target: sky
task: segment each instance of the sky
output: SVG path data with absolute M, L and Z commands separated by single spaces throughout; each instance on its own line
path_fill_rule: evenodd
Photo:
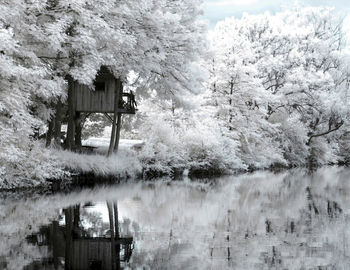
M 215 26 L 216 22 L 222 20 L 226 17 L 230 17 L 234 16 L 240 18 L 244 12 L 251 14 L 259 14 L 268 11 L 273 14 L 274 13 L 280 11 L 284 8 L 292 7 L 297 0 L 204 0 L 204 18 L 209 20 L 211 29 Z M 350 14 L 350 0 L 298 0 L 298 4 L 302 6 L 330 6 L 335 8 L 341 15 L 345 17 Z M 349 20 L 348 20 L 350 25 L 350 18 Z

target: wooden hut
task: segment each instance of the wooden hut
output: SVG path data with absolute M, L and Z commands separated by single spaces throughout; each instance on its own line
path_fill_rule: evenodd
M 67 148 L 72 149 L 81 146 L 81 139 L 79 142 L 79 137 L 81 137 L 81 114 L 102 113 L 112 122 L 112 131 L 109 155 L 114 148 L 115 152 L 118 148 L 122 113 L 123 114 L 135 114 L 136 110 L 136 104 L 135 97 L 132 91 L 128 92 L 123 92 L 123 84 L 120 78 L 116 78 L 107 67 L 102 66 L 97 75 L 92 88 L 91 86 L 85 85 L 71 79 L 69 80 L 68 99 L 68 110 L 69 114 L 67 136 Z M 108 114 L 113 114 L 113 117 L 112 117 Z
M 73 91 L 75 95 L 75 112 L 96 113 L 114 113 L 115 109 L 114 107 L 116 91 L 119 80 L 113 76 L 113 75 L 106 67 L 102 67 L 98 73 L 94 83 L 93 90 L 89 86 L 74 82 L 73 87 Z M 117 113 L 128 114 L 135 114 L 135 101 L 133 93 L 127 93 L 121 92 L 120 95 L 118 104 Z
M 107 270 L 120 269 L 120 262 L 128 262 L 131 256 L 132 252 L 131 248 L 133 241 L 133 237 L 119 238 L 114 241 L 115 245 L 122 246 L 123 256 L 113 255 L 118 258 L 116 262 L 118 265 L 114 268 L 112 264 L 113 260 L 111 257 L 112 252 L 118 249 L 116 246 L 113 250 L 112 247 L 112 242 L 110 238 L 101 238 L 87 238 L 73 239 L 72 244 L 72 260 L 70 263 L 70 269 L 75 270 L 85 270 L 90 269 L 99 270 Z

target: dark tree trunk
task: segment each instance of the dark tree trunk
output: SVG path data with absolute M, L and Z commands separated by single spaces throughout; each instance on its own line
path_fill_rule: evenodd
M 118 113 L 117 116 L 116 130 L 116 134 L 114 146 L 114 152 L 117 153 L 119 146 L 120 137 L 121 123 L 122 118 L 121 120 L 122 113 Z
M 113 207 L 113 203 L 111 202 L 107 202 L 107 206 L 109 215 L 110 231 L 111 237 L 111 258 L 112 270 L 114 270 L 116 269 L 115 256 L 115 242 L 114 225 Z
M 49 147 L 51 144 L 52 137 L 53 133 L 54 125 L 54 121 L 52 118 L 48 123 L 48 130 L 46 136 L 46 147 Z
M 79 205 L 75 205 L 73 209 L 74 217 L 73 222 L 73 226 L 74 228 L 78 228 L 79 227 L 80 219 L 80 205 L 78 204 Z
M 119 231 L 118 213 L 118 209 L 117 202 L 115 202 L 114 204 L 113 202 L 114 213 L 114 217 L 115 223 L 114 221 L 115 229 L 115 238 L 117 242 L 116 249 L 116 270 L 120 270 L 120 245 L 119 238 L 120 240 Z
M 119 113 L 117 114 L 116 133 L 116 134 L 114 146 L 114 152 L 117 153 L 119 147 L 120 135 L 121 125 L 122 115 L 123 114 Z M 123 85 L 121 80 L 117 80 L 117 83 L 119 83 L 119 93 L 118 104 L 119 106 L 119 101 L 121 94 L 123 91 Z
M 55 143 L 57 146 L 61 146 L 61 132 L 62 114 L 62 106 L 63 106 L 61 101 L 59 100 L 56 104 L 56 111 L 54 121 L 55 121 L 54 130 L 54 137 Z
M 229 129 L 230 131 L 233 130 L 232 126 L 232 122 L 233 118 L 232 113 L 233 109 L 232 111 L 232 97 L 234 84 L 233 82 L 233 78 L 230 83 L 230 94 L 229 103 L 230 107 L 229 112 Z
M 65 244 L 65 270 L 71 270 L 72 268 L 72 236 L 73 224 L 73 220 L 72 207 L 68 207 L 70 208 L 65 209 L 65 221 L 66 225 Z
M 73 86 L 74 84 L 72 76 L 68 76 L 68 123 L 67 132 L 66 145 L 66 149 L 73 150 L 75 147 L 75 140 L 74 142 L 75 136 L 75 108 L 74 103 L 75 99 L 74 98 L 74 93 Z
M 58 269 L 59 263 L 59 242 L 58 237 L 59 229 L 59 225 L 57 221 L 53 221 L 52 224 L 52 249 L 53 259 L 54 269 Z
M 111 156 L 113 149 L 115 141 L 116 135 L 115 137 L 116 131 L 116 117 L 117 113 L 115 113 L 113 114 L 112 129 L 111 134 L 110 143 L 107 155 L 107 157 Z
M 118 136 L 116 136 L 117 129 L 116 127 L 119 103 L 120 96 L 122 91 L 122 83 L 120 79 L 116 79 L 115 82 L 115 89 L 114 108 L 114 113 L 113 117 L 112 130 L 111 135 L 109 148 L 107 156 L 109 156 L 112 154 L 113 150 L 115 147 L 115 143 L 117 139 Z M 119 139 L 118 137 L 118 141 L 119 143 Z M 120 127 L 119 130 L 120 132 Z
M 81 150 L 82 142 L 81 135 L 82 137 L 82 125 L 81 114 L 80 112 L 76 112 L 75 119 L 75 146 L 77 150 Z

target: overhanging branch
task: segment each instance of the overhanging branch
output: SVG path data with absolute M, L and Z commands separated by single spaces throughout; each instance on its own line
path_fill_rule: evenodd
M 311 134 L 309 137 L 309 141 L 308 139 L 307 145 L 310 145 L 312 138 L 323 136 L 335 131 L 339 129 L 344 123 L 344 122 L 342 119 L 340 122 L 336 124 L 334 128 L 331 128 L 324 132 L 317 134 Z

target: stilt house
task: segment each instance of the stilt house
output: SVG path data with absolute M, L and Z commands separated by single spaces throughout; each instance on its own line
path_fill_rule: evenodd
M 128 93 L 123 92 L 117 93 L 116 89 L 118 88 L 118 79 L 105 67 L 101 67 L 94 82 L 94 89 L 89 88 L 89 86 L 74 82 L 73 88 L 73 93 L 75 93 L 75 112 L 96 113 L 115 113 L 115 95 L 119 93 L 119 100 L 118 104 L 117 113 L 128 114 L 135 114 L 135 106 L 136 104 L 134 96 L 132 92 Z
M 135 97 L 132 91 L 128 92 L 123 92 L 123 84 L 120 78 L 116 78 L 109 70 L 106 66 L 102 66 L 98 73 L 94 82 L 93 89 L 76 81 L 71 81 L 68 93 L 68 107 L 69 115 L 67 137 L 67 142 L 66 144 L 68 149 L 81 148 L 82 113 L 85 117 L 93 113 L 103 113 L 112 123 L 112 130 L 110 146 L 108 152 L 109 156 L 113 150 L 115 153 L 118 149 L 120 135 L 121 119 L 122 114 L 135 114 L 136 110 L 136 104 Z M 109 115 L 113 113 L 113 117 Z

